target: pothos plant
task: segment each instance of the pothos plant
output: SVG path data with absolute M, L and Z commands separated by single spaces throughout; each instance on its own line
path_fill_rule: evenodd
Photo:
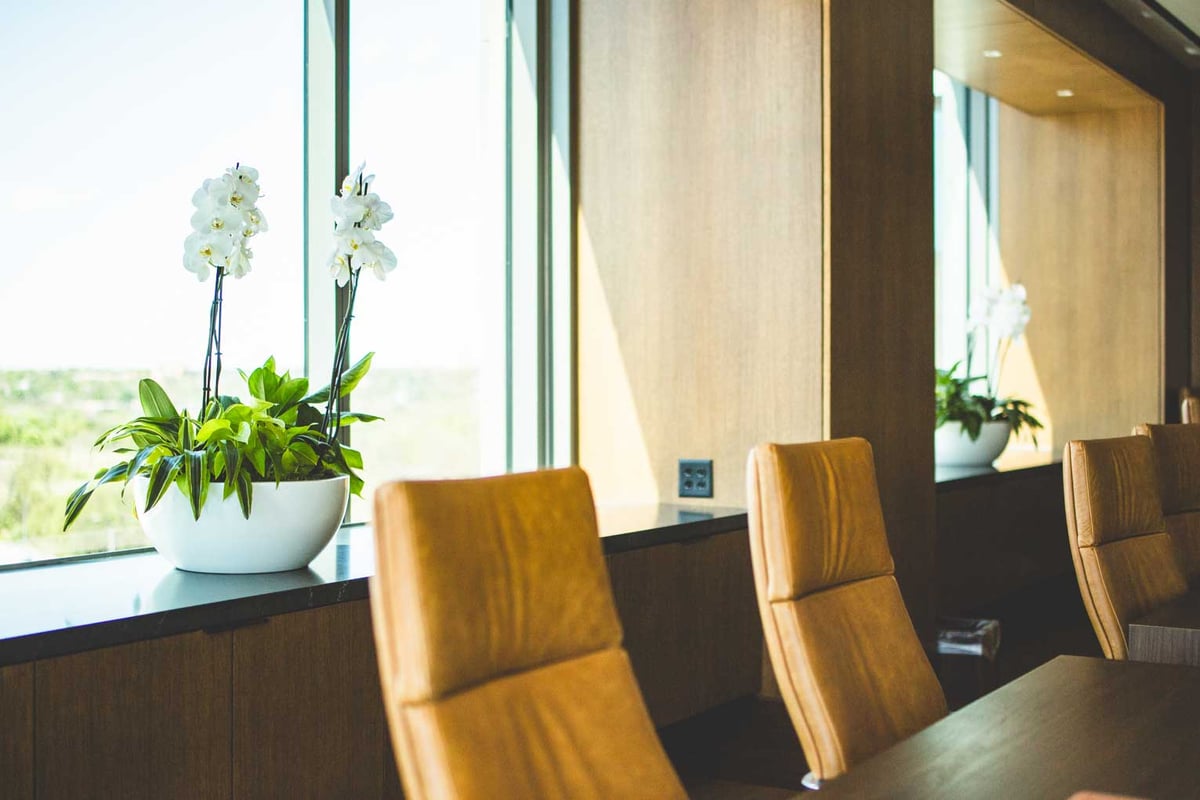
M 1026 299 L 1025 287 L 1018 282 L 1006 289 L 988 289 L 975 305 L 968 321 L 968 366 L 964 369 L 968 374 L 961 378 L 955 376 L 963 362 L 957 362 L 948 369 L 937 369 L 935 386 L 936 404 L 936 429 L 949 422 L 959 422 L 971 441 L 977 440 L 985 422 L 994 421 L 1008 422 L 1014 434 L 1027 428 L 1036 445 L 1036 431 L 1043 427 L 1042 423 L 1030 413 L 1031 403 L 1018 397 L 998 397 L 999 376 L 1010 345 L 1022 335 L 1031 315 Z M 993 368 L 983 375 L 969 376 L 969 367 L 977 338 L 986 333 L 991 334 L 997 342 Z M 971 387 L 981 382 L 985 385 L 981 392 L 974 392 Z
M 126 459 L 98 472 L 71 495 L 66 504 L 64 530 L 78 517 L 95 490 L 104 484 L 120 482 L 124 488 L 138 475 L 146 478 L 146 510 L 153 508 L 173 485 L 188 498 L 194 518 L 198 520 L 212 486 L 219 483 L 225 500 L 236 494 L 243 516 L 250 517 L 255 483 L 312 480 L 348 475 L 351 492 L 359 496 L 364 483 L 356 471 L 363 466 L 361 454 L 343 443 L 338 433 L 347 425 L 380 419 L 372 414 L 344 411 L 345 401 L 369 370 L 373 352 L 345 368 L 349 332 L 360 272 L 365 266 L 381 279 L 396 266 L 396 257 L 373 233 L 394 216 L 389 206 L 368 189 L 374 176 L 364 176 L 362 167 L 347 177 L 333 201 L 335 249 L 329 259 L 329 271 L 340 287 L 350 281 L 349 301 L 337 332 L 335 355 L 329 386 L 310 394 L 308 379 L 279 373 L 273 357 L 248 374 L 240 370 L 250 399 L 220 394 L 223 285 L 226 274 L 240 279 L 250 271 L 249 239 L 267 229 L 265 218 L 255 205 L 260 193 L 257 170 L 239 164 L 214 179 L 206 180 L 193 197 L 192 233 L 185 242 L 184 266 L 202 281 L 215 269 L 216 277 L 210 313 L 200 412 L 194 416 L 176 407 L 160 384 L 147 377 L 138 384 L 142 415 L 102 433 L 95 446 L 126 455 Z

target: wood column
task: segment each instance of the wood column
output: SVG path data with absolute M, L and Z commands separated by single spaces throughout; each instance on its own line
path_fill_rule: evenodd
M 935 537 L 933 461 L 934 297 L 932 124 L 933 0 L 824 0 L 825 78 L 825 352 L 826 434 L 831 437 L 863 436 L 873 445 L 881 499 L 898 581 L 919 635 L 931 642 L 934 621 L 933 592 Z

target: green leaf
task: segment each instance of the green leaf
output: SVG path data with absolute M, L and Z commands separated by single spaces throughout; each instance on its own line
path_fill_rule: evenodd
M 341 378 L 341 389 L 338 397 L 344 397 L 349 395 L 367 373 L 375 352 L 369 352 L 355 364 L 343 372 Z M 320 404 L 328 401 L 331 387 L 327 386 L 317 392 L 304 398 L 301 402 Z
M 232 436 L 232 425 L 229 420 L 218 418 L 216 419 L 211 419 L 203 424 L 195 436 L 196 440 L 202 443 L 206 442 L 219 432 L 224 432 Z
M 363 469 L 363 460 L 360 452 L 352 448 L 343 445 L 339 448 L 344 458 L 346 465 L 352 469 Z
M 355 422 L 371 422 L 385 419 L 379 416 L 358 412 L 347 412 L 340 415 L 340 423 L 342 427 L 349 425 Z
M 159 460 L 151 467 L 148 481 L 145 510 L 150 510 L 157 504 L 165 492 L 174 481 L 181 468 L 182 455 L 173 455 Z
M 238 499 L 244 518 L 248 518 L 251 514 L 253 485 L 247 474 L 241 472 L 236 481 L 236 488 Z
M 178 413 L 166 392 L 158 383 L 146 377 L 139 382 L 139 398 L 146 417 L 165 419 L 172 419 L 178 417 Z
M 210 480 L 205 461 L 206 452 L 202 450 L 187 450 L 183 455 L 183 471 L 182 475 L 187 487 L 187 494 L 194 518 L 198 520 L 207 496 Z
M 96 488 L 107 483 L 124 479 L 127 473 L 128 465 L 125 461 L 117 464 L 98 474 L 94 484 L 85 483 L 73 492 L 66 504 L 63 531 L 67 529 L 78 516 Z

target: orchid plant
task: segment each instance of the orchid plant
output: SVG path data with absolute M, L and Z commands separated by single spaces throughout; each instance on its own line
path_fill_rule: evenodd
M 1027 427 L 1036 445 L 1036 430 L 1043 428 L 1041 422 L 1029 412 L 1030 404 L 1022 399 L 1010 397 L 998 398 L 999 380 L 1005 359 L 1013 343 L 1019 341 L 1031 317 L 1025 286 L 1018 282 L 1006 288 L 988 288 L 972 305 L 968 321 L 968 348 L 966 377 L 954 377 L 962 362 L 958 362 L 946 370 L 938 369 L 935 382 L 936 406 L 936 428 L 948 422 L 959 422 L 972 441 L 978 439 L 984 421 L 1003 421 L 1008 423 L 1015 434 Z M 981 338 L 992 341 L 994 349 L 985 374 L 971 376 L 971 366 L 977 343 Z M 985 385 L 983 393 L 972 392 L 971 386 L 981 380 Z
M 223 484 L 223 499 L 236 494 L 243 516 L 250 517 L 254 484 L 348 476 L 351 492 L 361 496 L 363 481 L 354 470 L 363 468 L 361 454 L 341 441 L 341 429 L 351 423 L 377 421 L 377 416 L 343 409 L 348 397 L 369 369 L 373 352 L 345 369 L 350 325 L 361 271 L 365 266 L 381 279 L 396 266 L 395 254 L 373 235 L 393 216 L 391 208 L 369 189 L 374 176 L 363 176 L 363 166 L 347 177 L 332 202 L 336 247 L 328 266 L 338 286 L 350 285 L 348 303 L 337 333 L 337 343 L 329 386 L 310 394 L 308 379 L 278 372 L 273 357 L 248 374 L 238 370 L 247 385 L 249 401 L 220 394 L 223 284 L 227 274 L 239 279 L 251 271 L 250 238 L 267 230 L 266 218 L 256 204 L 261 194 L 256 169 L 238 163 L 222 175 L 205 181 L 193 196 L 192 234 L 186 238 L 183 265 L 202 282 L 215 270 L 200 410 L 196 418 L 177 408 L 159 384 L 148 377 L 138 384 L 142 415 L 103 433 L 95 446 L 127 455 L 127 459 L 99 472 L 71 495 L 66 504 L 64 530 L 76 519 L 95 490 L 106 483 L 121 482 L 124 487 L 136 476 L 146 477 L 146 510 L 154 507 L 173 484 L 189 499 L 194 518 L 198 520 L 212 484 Z

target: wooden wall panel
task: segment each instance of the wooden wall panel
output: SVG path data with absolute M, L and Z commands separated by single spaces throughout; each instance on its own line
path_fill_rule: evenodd
M 819 2 L 788 0 L 583 0 L 577 7 L 576 58 L 578 171 L 577 204 L 579 454 L 600 502 L 672 500 L 676 495 L 678 458 L 713 458 L 716 505 L 738 506 L 744 502 L 744 465 L 750 446 L 762 440 L 801 441 L 820 438 L 822 325 L 821 47 Z
M 741 531 L 678 544 L 661 545 L 607 556 L 615 600 L 625 633 L 625 644 L 653 721 L 660 727 L 686 718 L 732 700 L 757 693 L 760 687 L 763 647 L 761 625 L 756 605 L 747 531 Z
M 0 795 L 11 800 L 31 800 L 34 796 L 34 710 L 33 706 L 34 690 L 34 668 L 32 663 L 28 663 L 0 668 Z
M 384 783 L 386 731 L 368 602 L 361 600 L 272 617 L 264 624 L 239 629 L 233 632 L 233 779 L 235 800 L 311 797 L 380 798 Z
M 230 634 L 191 633 L 40 661 L 35 664 L 35 763 L 36 795 L 40 800 L 110 799 L 219 798 L 230 797 Z
M 1160 113 L 1157 107 L 1037 118 L 1001 105 L 999 137 L 1000 193 L 999 228 L 1000 253 L 1007 278 L 1025 282 L 1033 315 L 1026 335 L 1030 359 L 1043 399 L 1038 410 L 1053 421 L 1051 451 L 1058 454 L 1067 440 L 1127 435 L 1135 424 L 1162 420 L 1163 375 L 1161 157 Z M 1028 393 L 1027 386 L 1001 385 L 1006 392 Z
M 1165 120 L 1163 174 L 1164 302 L 1164 420 L 1175 420 L 1178 416 L 1176 397 L 1179 386 L 1200 384 L 1200 313 L 1194 313 L 1190 298 L 1200 270 L 1200 231 L 1194 228 L 1190 209 L 1196 204 L 1196 171 L 1200 169 L 1194 158 L 1195 142 L 1200 133 L 1200 123 L 1192 119 L 1190 88 L 1193 79 L 1185 68 L 1141 34 L 1104 3 L 1073 0 L 1010 0 L 1011 4 L 1153 95 L 1163 104 Z
M 827 348 L 828 435 L 866 437 L 874 448 L 881 499 L 899 583 L 918 632 L 929 642 L 933 633 L 934 494 L 933 468 L 934 276 L 933 265 L 932 128 L 933 0 L 826 2 L 828 43 L 827 148 L 828 235 Z

